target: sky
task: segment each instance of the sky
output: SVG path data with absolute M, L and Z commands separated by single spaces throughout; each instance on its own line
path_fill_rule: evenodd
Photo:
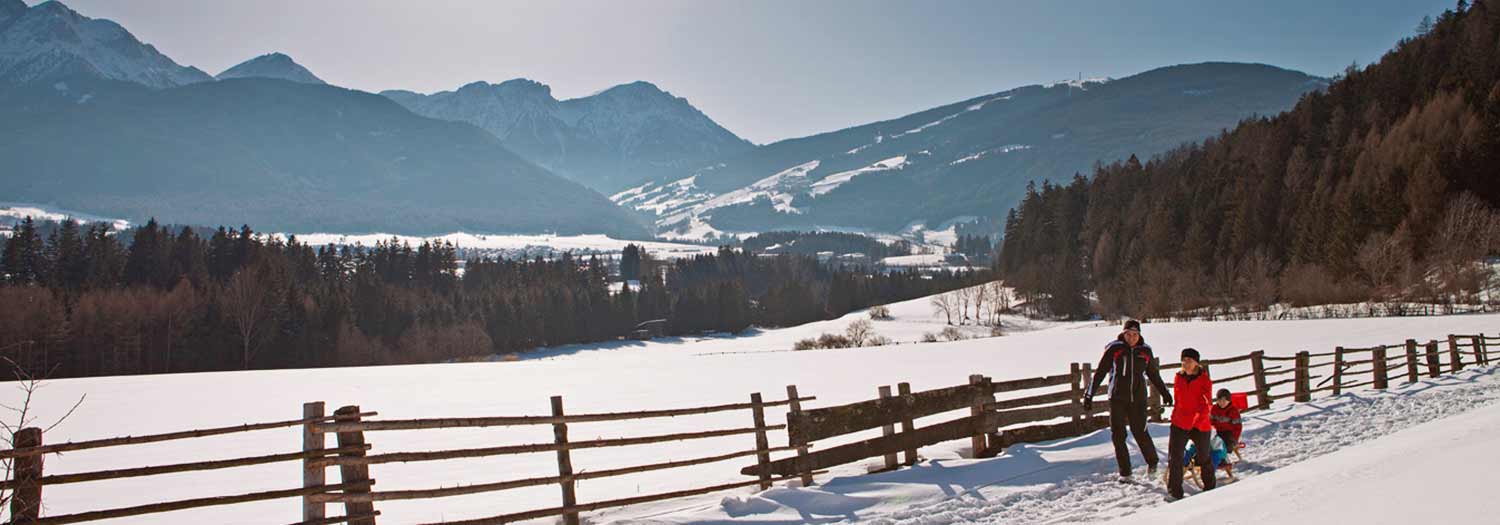
M 64 3 L 87 16 L 112 19 L 179 62 L 215 74 L 239 62 L 269 52 L 284 52 L 331 84 L 363 90 L 407 89 L 426 93 L 453 89 L 470 82 L 529 78 L 549 85 L 558 99 L 584 96 L 618 84 L 644 79 L 688 101 L 728 129 L 758 144 L 892 118 L 987 93 L 1077 77 L 1123 77 L 1166 65 L 1210 61 L 1259 62 L 1329 77 L 1352 63 L 1369 64 L 1413 31 L 1423 15 L 1435 15 L 1455 4 L 1446 0 L 1260 0 L 1253 2 L 1152 1 L 858 0 L 797 1 L 785 0 L 520 1 L 472 0 L 68 0 Z

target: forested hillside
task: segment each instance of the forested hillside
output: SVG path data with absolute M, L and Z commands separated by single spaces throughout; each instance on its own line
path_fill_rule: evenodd
M 751 325 L 783 326 L 836 317 L 858 308 L 938 293 L 976 282 L 976 275 L 867 274 L 821 267 L 815 258 L 789 255 L 767 258 L 733 250 L 673 261 L 636 260 L 642 288 L 611 292 L 606 262 L 567 256 L 529 260 L 470 259 L 461 265 L 451 244 L 383 242 L 371 247 L 314 247 L 296 240 L 258 234 L 249 228 L 216 230 L 207 239 L 184 227 L 175 233 L 152 222 L 118 236 L 101 224 L 83 226 L 71 221 L 45 229 L 28 218 L 0 246 L 0 357 L 12 359 L 31 372 L 55 377 L 270 368 L 432 362 L 455 358 L 527 351 L 538 347 L 617 339 L 630 333 L 641 320 L 667 319 L 667 335 L 742 330 Z
M 1352 66 L 1326 90 L 1307 93 L 1292 111 L 1273 117 L 1246 120 L 1233 130 L 1142 162 L 1135 158 L 1098 168 L 1089 180 L 1080 176 L 1063 186 L 1049 182 L 1029 189 L 1022 203 L 1009 213 L 999 268 L 1010 283 L 1032 294 L 1051 297 L 1055 314 L 1080 316 L 1090 311 L 1086 292 L 1096 292 L 1102 313 L 1157 316 L 1199 308 L 1257 308 L 1277 302 L 1300 304 L 1367 301 L 1464 301 L 1489 278 L 1475 262 L 1500 249 L 1500 111 L 1500 5 L 1479 1 L 1470 6 L 1461 0 L 1457 8 L 1421 22 L 1415 36 L 1401 41 L 1377 63 L 1364 68 Z

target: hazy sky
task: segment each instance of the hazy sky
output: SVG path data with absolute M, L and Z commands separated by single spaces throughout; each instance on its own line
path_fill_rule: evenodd
M 179 62 L 216 73 L 250 57 L 273 51 L 285 52 L 331 84 L 371 91 L 397 88 L 428 92 L 452 89 L 474 80 L 501 81 L 522 76 L 549 84 L 558 98 L 583 96 L 620 83 L 644 79 L 685 98 L 727 128 L 754 142 L 764 143 L 892 117 L 986 93 L 1079 76 L 1125 76 L 1164 65 L 1214 60 L 1262 62 L 1318 75 L 1331 75 L 1352 62 L 1371 63 L 1414 28 L 1424 14 L 1435 15 L 1455 2 L 1446 0 L 1068 1 L 638 1 L 339 0 L 65 0 L 84 15 L 113 19 Z

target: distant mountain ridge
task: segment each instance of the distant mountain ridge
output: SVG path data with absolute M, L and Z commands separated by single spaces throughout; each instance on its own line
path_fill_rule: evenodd
M 963 217 L 996 216 L 1021 197 L 1028 182 L 1049 179 L 1060 181 L 1089 170 L 1098 161 L 1107 162 L 1134 154 L 1146 157 L 1219 132 L 1252 115 L 1272 115 L 1291 107 L 1304 93 L 1326 87 L 1326 80 L 1293 71 L 1258 64 L 1206 63 L 1167 67 L 1116 80 L 1100 79 L 1028 86 L 974 98 L 895 119 L 802 138 L 784 140 L 738 154 L 721 157 L 692 170 L 664 173 L 651 182 L 614 194 L 614 202 L 656 215 L 658 229 L 670 236 L 697 238 L 729 232 L 757 232 L 781 229 L 846 229 L 891 232 L 941 224 Z
M 472 125 L 417 116 L 382 96 L 340 88 L 257 77 L 198 83 L 157 91 L 129 85 L 93 85 L 91 101 L 30 112 L 25 103 L 1 104 L 0 158 L 6 159 L 0 182 L 10 199 L 55 205 L 139 221 L 155 216 L 169 222 L 203 224 L 250 224 L 267 231 L 364 233 L 372 232 L 429 235 L 463 231 L 481 233 L 603 233 L 637 239 L 649 234 L 640 221 L 599 194 L 554 175 L 507 150 L 492 135 Z M 34 96 L 52 95 L 45 89 Z
M 263 230 L 344 233 L 378 232 L 426 235 L 464 231 L 478 233 L 605 233 L 628 238 L 644 238 L 650 233 L 635 215 L 612 204 L 603 195 L 553 174 L 505 148 L 493 135 L 472 125 L 421 117 L 382 96 L 329 86 L 283 54 L 262 55 L 223 72 L 219 81 L 198 70 L 178 65 L 112 21 L 84 17 L 56 1 L 28 7 L 16 0 L 0 0 L 0 123 L 0 185 L 7 200 L 43 203 L 140 222 L 153 216 L 169 222 L 205 224 L 252 224 Z
M 215 76 L 218 80 L 237 78 L 273 78 L 308 84 L 327 84 L 323 80 L 285 54 L 277 52 L 259 56 L 236 65 Z
M 616 191 L 663 171 L 688 168 L 709 158 L 750 150 L 754 146 L 713 121 L 685 100 L 644 81 L 616 86 L 586 97 L 564 100 L 553 98 L 550 86 L 527 79 L 515 79 L 496 84 L 473 82 L 455 90 L 424 95 L 408 91 L 388 91 L 381 93 L 419 114 L 430 117 L 472 123 L 491 132 L 518 154 L 555 172 L 601 191 Z
M 116 22 L 83 16 L 57 1 L 49 1 L 29 8 L 20 0 L 0 0 L 0 84 L 15 85 L 56 79 L 86 77 L 133 82 L 153 88 L 165 88 L 212 80 L 210 76 L 197 68 L 180 65 L 150 45 L 141 42 Z

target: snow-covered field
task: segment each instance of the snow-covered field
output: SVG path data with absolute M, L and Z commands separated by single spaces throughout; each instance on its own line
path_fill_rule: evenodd
M 738 335 L 720 334 L 704 336 L 668 337 L 645 341 L 632 340 L 551 347 L 516 356 L 496 356 L 496 359 L 548 359 L 561 356 L 606 355 L 616 356 L 629 352 L 639 352 L 653 355 L 662 352 L 702 355 L 767 352 L 791 352 L 797 341 L 818 337 L 823 334 L 844 334 L 848 326 L 855 321 L 870 319 L 868 310 L 859 310 L 832 320 L 820 321 L 792 327 L 768 329 L 752 328 Z M 876 335 L 887 337 L 895 344 L 907 344 L 921 342 L 925 334 L 937 334 L 947 327 L 944 317 L 933 310 L 928 297 L 887 304 L 891 319 L 872 321 Z M 1017 315 L 1006 315 L 1001 318 L 1003 331 L 1008 334 L 1033 331 L 1059 326 L 1060 323 L 1030 319 Z M 991 336 L 991 327 L 970 324 L 955 327 L 967 338 L 986 338 Z
M 43 422 L 64 412 L 81 394 L 89 396 L 77 412 L 45 437 L 50 443 L 296 418 L 304 401 L 326 401 L 331 409 L 351 403 L 380 413 L 381 418 L 546 414 L 549 395 L 562 395 L 571 413 L 667 408 L 747 401 L 752 391 L 779 400 L 787 384 L 818 398 L 809 408 L 872 398 L 878 386 L 907 381 L 917 390 L 955 385 L 977 372 L 1001 379 L 1061 373 L 1074 361 L 1093 361 L 1117 329 L 1098 323 L 1057 324 L 998 338 L 842 350 L 778 351 L 813 333 L 841 331 L 849 319 L 737 337 L 610 344 L 551 350 L 546 358 L 506 362 L 119 377 L 51 381 L 43 388 L 38 403 Z M 782 485 L 758 496 L 748 489 L 594 513 L 593 523 L 796 523 L 856 520 L 877 523 L 953 523 L 969 521 L 1093 521 L 1158 504 L 1160 489 L 1106 483 L 1111 463 L 1107 432 L 1070 440 L 1012 448 L 998 459 L 965 460 L 967 440 L 925 448 L 919 467 L 870 476 L 863 475 L 878 459 L 836 468 L 808 490 Z M 1497 397 L 1495 374 L 1468 373 L 1385 394 L 1360 394 L 1257 414 L 1249 425 L 1245 487 L 1280 468 L 1444 414 L 1480 407 Z M 1192 345 L 1211 358 L 1262 349 L 1279 354 L 1500 329 L 1500 314 L 1418 318 L 1147 324 L 1144 335 L 1166 357 Z M 186 498 L 291 488 L 301 483 L 299 464 L 281 464 L 47 487 L 45 514 L 58 514 Z M 50 456 L 45 467 L 52 474 L 298 451 L 300 432 L 288 429 Z M 431 488 L 556 474 L 551 453 L 370 467 L 379 490 Z M 437 500 L 378 502 L 382 523 L 408 523 L 484 516 L 558 505 L 557 487 L 546 486 Z M 746 480 L 737 470 L 752 461 L 744 460 L 579 482 L 579 501 L 587 502 Z M 415 451 L 550 442 L 549 427 L 368 433 L 375 452 Z M 575 470 L 590 471 L 750 449 L 750 435 L 696 441 L 573 452 Z M 572 438 L 622 437 L 748 426 L 749 414 L 736 412 L 683 418 L 569 425 Z M 283 500 L 164 514 L 116 523 L 289 523 L 299 520 L 298 503 Z M 897 320 L 875 323 L 879 333 L 901 340 L 939 326 L 922 319 L 923 299 L 892 307 Z M 771 410 L 769 423 L 781 423 L 785 411 Z M 863 432 L 817 445 L 869 437 Z M 14 404 L 16 392 L 5 391 L 0 402 Z M 775 433 L 772 446 L 784 444 L 785 434 Z

